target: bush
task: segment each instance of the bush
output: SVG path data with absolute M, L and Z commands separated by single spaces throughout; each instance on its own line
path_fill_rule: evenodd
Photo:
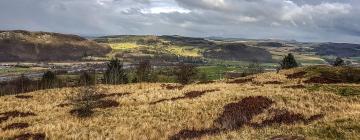
M 360 69 L 351 67 L 345 67 L 340 71 L 340 75 L 344 80 L 345 82 L 352 83 L 360 83 Z
M 103 88 L 99 88 L 96 86 L 83 86 L 85 87 L 80 87 L 75 93 L 71 94 L 71 96 L 69 99 L 70 102 L 69 105 L 72 105 L 73 109 L 69 112 L 73 115 L 80 118 L 85 118 L 90 117 L 94 114 L 94 109 L 102 109 L 114 107 L 118 107 L 119 105 L 120 104 L 116 101 L 107 99 L 102 99 L 104 98 L 115 95 L 115 94 L 111 95 L 107 94 L 104 93 L 108 90 Z
M 141 61 L 137 67 L 136 68 L 136 81 L 139 82 L 150 82 L 151 78 L 151 65 L 149 60 L 145 60 L 147 61 Z
M 200 84 L 201 83 L 208 83 L 210 81 L 207 74 L 205 73 L 201 73 L 199 77 Z
M 341 66 L 345 66 L 345 62 L 342 58 L 338 57 L 337 57 L 333 63 L 332 65 L 336 67 Z
M 7 95 L 23 93 L 30 92 L 34 91 L 38 89 L 38 84 L 37 86 L 38 81 L 32 80 L 25 76 L 26 75 L 22 75 L 18 77 L 17 78 L 10 81 L 0 83 L 0 96 Z
M 359 68 L 346 66 L 342 67 L 341 67 L 321 66 L 312 66 L 305 68 L 305 71 L 309 74 L 305 74 L 312 77 L 308 78 L 310 79 L 303 82 L 314 83 L 360 83 L 360 70 Z
M 150 82 L 159 82 L 159 78 L 157 77 L 159 77 L 158 73 L 153 71 L 150 75 Z
M 72 96 L 68 99 L 73 107 L 73 109 L 69 112 L 73 115 L 81 118 L 90 117 L 95 112 L 92 110 L 94 105 L 96 104 L 99 99 L 99 95 L 101 95 L 101 94 L 97 88 L 96 86 L 84 86 L 86 87 L 81 87 L 73 93 L 71 94 Z
M 55 73 L 51 71 L 48 71 L 44 73 L 41 80 L 41 88 L 44 89 L 48 89 L 55 88 L 56 86 L 56 82 L 57 80 L 56 75 Z
M 115 85 L 118 84 L 124 84 L 128 83 L 128 78 L 124 68 L 123 69 L 123 64 L 117 59 L 112 59 L 107 65 L 107 69 L 104 74 L 104 80 L 105 84 L 111 84 Z
M 187 84 L 191 83 L 194 78 L 197 74 L 197 70 L 196 70 L 195 66 L 194 66 L 190 64 L 187 64 L 181 63 L 176 67 L 175 74 L 177 77 L 177 81 L 182 84 Z
M 259 63 L 255 62 L 253 63 L 251 63 L 245 68 L 244 73 L 245 76 L 250 75 L 261 73 L 263 73 L 265 71 L 264 67 L 262 67 Z
M 281 69 L 288 69 L 298 67 L 299 65 L 295 59 L 296 58 L 292 55 L 294 54 L 289 53 L 288 55 L 284 57 L 284 58 L 280 64 Z
M 351 96 L 360 95 L 360 90 L 353 88 L 349 87 L 347 88 L 341 88 L 338 90 L 338 94 L 344 96 Z
M 91 75 L 87 72 L 85 71 L 81 73 L 79 78 L 79 82 L 78 82 L 80 86 L 96 85 L 94 84 L 96 84 L 95 73 L 93 74 L 95 75 Z

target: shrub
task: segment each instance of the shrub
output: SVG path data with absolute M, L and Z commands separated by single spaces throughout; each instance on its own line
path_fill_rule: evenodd
M 146 61 L 141 61 L 137 67 L 136 68 L 136 81 L 139 82 L 150 82 L 151 78 L 151 65 L 149 60 L 144 60 Z
M 0 96 L 7 95 L 23 93 L 30 92 L 37 90 L 38 90 L 38 81 L 32 80 L 25 76 L 26 75 L 22 75 L 12 80 L 5 82 L 1 82 L 0 85 Z
M 280 63 L 281 70 L 282 69 L 288 69 L 298 67 L 299 65 L 295 59 L 296 58 L 292 55 L 294 54 L 289 53 L 288 55 L 284 57 L 284 58 Z
M 117 59 L 112 59 L 107 65 L 107 69 L 104 74 L 104 80 L 105 84 L 114 84 L 112 85 L 128 83 L 128 78 L 124 68 L 123 69 L 123 64 Z
M 360 69 L 352 67 L 342 67 L 344 68 L 340 71 L 340 75 L 345 82 L 352 83 L 360 83 Z
M 22 75 L 16 79 L 12 82 L 14 86 L 15 85 L 16 86 L 15 91 L 15 93 L 23 93 L 35 90 L 36 89 L 32 89 L 35 87 L 32 87 L 33 81 L 24 75 Z
M 341 66 L 345 66 L 345 62 L 342 58 L 338 57 L 337 57 L 333 63 L 332 65 L 336 67 Z
M 32 82 L 29 78 L 24 75 L 22 75 L 16 79 L 15 79 L 16 91 L 14 92 L 18 93 L 22 93 L 26 92 L 31 91 L 30 85 L 31 87 Z
M 98 99 L 97 97 L 101 94 L 97 88 L 96 86 L 84 86 L 86 87 L 81 87 L 77 90 L 75 90 L 71 97 L 68 99 L 73 106 L 73 109 L 69 112 L 73 115 L 82 118 L 89 117 L 95 112 L 92 110 Z
M 199 75 L 199 79 L 200 83 L 208 83 L 210 81 L 207 74 L 206 73 L 202 73 Z
M 48 71 L 43 74 L 40 84 L 41 82 L 41 88 L 44 89 L 48 89 L 55 88 L 56 86 L 56 82 L 57 80 L 56 75 L 55 73 L 51 71 Z
M 68 104 L 72 105 L 73 109 L 69 112 L 73 115 L 77 117 L 83 118 L 90 117 L 93 115 L 94 111 L 95 108 L 100 109 L 110 108 L 119 106 L 119 104 L 117 101 L 106 99 L 102 99 L 107 97 L 117 95 L 115 94 L 111 95 L 107 94 L 104 93 L 108 90 L 103 88 L 98 88 L 98 87 L 94 85 L 92 86 L 87 86 L 81 87 L 72 94 L 70 98 L 68 98 L 70 102 Z
M 177 77 L 177 81 L 182 84 L 189 84 L 194 78 L 197 74 L 197 71 L 193 65 L 189 64 L 180 63 L 176 68 L 175 73 L 175 74 Z
M 78 82 L 80 86 L 96 85 L 95 72 L 94 75 L 89 74 L 89 73 L 85 71 L 80 74 L 79 82 Z
M 159 77 L 158 73 L 153 71 L 152 73 L 151 71 L 150 78 L 150 82 L 159 82 L 159 78 L 157 77 Z
M 255 63 L 251 63 L 245 68 L 244 73 L 244 75 L 251 75 L 255 74 L 262 73 L 265 71 L 264 67 L 261 66 L 260 63 L 254 62 Z
M 360 95 L 360 90 L 353 88 L 349 87 L 347 88 L 340 88 L 337 93 L 340 95 L 345 96 L 349 96 Z

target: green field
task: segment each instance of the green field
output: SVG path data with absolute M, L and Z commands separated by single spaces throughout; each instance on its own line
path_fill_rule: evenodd
M 176 56 L 191 57 L 202 57 L 202 53 L 201 55 L 202 50 L 200 49 L 189 46 L 181 46 L 173 45 L 169 46 L 163 45 L 139 45 L 135 42 L 127 42 L 123 43 L 111 43 L 109 44 L 113 50 L 112 52 L 115 53 L 129 53 L 141 55 L 156 54 L 168 54 Z
M 114 51 L 119 51 L 117 50 L 121 51 L 128 50 L 138 49 L 140 47 L 135 43 L 115 43 L 113 44 L 109 44 L 113 50 Z
M 351 57 L 351 59 L 358 63 L 360 63 L 360 57 Z
M 199 68 L 198 66 L 199 73 L 204 73 L 208 76 L 209 80 L 215 80 L 222 79 L 223 77 L 224 72 L 228 72 L 233 71 L 239 72 L 241 71 L 241 67 L 231 66 L 228 67 L 224 66 L 200 66 Z
M 0 71 L 0 75 L 5 75 L 6 73 L 6 75 L 11 74 L 18 75 L 16 74 L 20 74 L 31 71 L 33 70 L 30 68 L 22 68 L 16 67 L 12 67 L 10 68 L 1 68 Z

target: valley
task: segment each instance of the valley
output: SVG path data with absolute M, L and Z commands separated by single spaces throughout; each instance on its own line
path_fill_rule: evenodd
M 360 77 L 358 44 L 323 43 L 303 43 L 294 41 L 233 39 L 219 38 L 198 38 L 178 36 L 122 35 L 87 38 L 78 36 L 53 33 L 18 31 L 1 31 L 0 36 L 0 113 L 0 139 L 115 139 L 119 138 L 134 139 L 166 139 L 170 140 L 191 139 L 306 139 L 355 139 L 359 138 Z

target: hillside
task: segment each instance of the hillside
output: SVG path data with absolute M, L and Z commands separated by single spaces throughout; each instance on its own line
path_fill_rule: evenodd
M 251 47 L 241 43 L 228 43 L 226 44 L 222 44 L 207 50 L 203 53 L 204 57 L 207 58 L 220 59 L 224 60 L 241 61 L 249 61 L 268 62 L 273 62 L 271 53 L 264 49 L 255 47 Z
M 195 84 L 184 86 L 174 84 L 144 83 L 114 86 L 100 85 L 101 93 L 97 98 L 102 101 L 96 108 L 94 116 L 90 118 L 80 119 L 71 115 L 71 105 L 67 104 L 67 99 L 77 92 L 77 88 L 68 88 L 39 91 L 25 94 L 21 96 L 6 96 L 0 97 L 0 126 L 4 131 L 0 131 L 0 139 L 7 138 L 26 138 L 31 137 L 35 138 L 62 139 L 116 139 L 120 138 L 133 139 L 186 139 L 191 138 L 214 139 L 273 139 L 277 138 L 302 139 L 356 139 L 360 137 L 360 98 L 359 94 L 360 84 L 342 83 L 330 84 L 305 82 L 323 70 L 330 70 L 325 67 L 308 67 L 282 71 L 278 74 L 271 72 L 243 78 L 206 84 Z M 341 69 L 333 71 L 338 73 Z
M 73 35 L 68 35 L 56 33 L 42 32 L 36 32 L 22 31 L 18 30 L 16 31 L 0 31 L 0 61 L 4 62 L 5 61 L 52 61 L 75 60 L 79 60 L 85 56 L 104 56 L 112 50 L 107 46 L 101 45 L 93 41 L 88 40 L 79 36 Z
M 146 35 L 114 35 L 94 38 L 94 42 L 109 44 L 114 50 L 108 56 L 115 56 L 123 58 L 127 60 L 136 60 L 144 58 L 150 58 L 154 60 L 160 59 L 160 61 L 180 61 L 178 60 L 187 61 L 190 57 L 194 57 L 188 62 L 192 62 L 194 58 L 196 62 L 205 60 L 225 64 L 229 63 L 233 64 L 236 63 L 241 65 L 245 62 L 257 61 L 262 63 L 266 63 L 272 65 L 276 65 L 283 57 L 289 53 L 293 53 L 299 62 L 304 65 L 327 64 L 335 59 L 336 56 L 345 58 L 345 60 L 356 64 L 360 64 L 359 44 L 333 43 L 320 43 L 304 42 L 277 40 L 265 39 L 248 39 L 226 38 L 220 38 L 214 37 L 204 38 L 188 37 L 173 35 L 156 36 Z
M 287 40 L 261 39 L 247 39 L 225 38 L 216 38 L 212 37 L 207 39 L 212 40 L 219 42 L 225 42 L 229 43 L 234 42 L 240 42 L 245 44 L 249 46 L 253 46 L 263 48 L 270 52 L 272 55 L 274 60 L 279 61 L 285 54 L 289 53 L 293 53 L 298 59 L 301 63 L 308 65 L 319 64 L 326 64 L 330 61 L 333 61 L 336 57 L 340 57 L 344 58 L 348 61 L 353 62 L 353 64 L 360 64 L 360 51 L 359 44 L 343 43 L 336 43 L 328 42 L 324 43 L 318 42 L 300 42 L 293 40 L 285 41 Z
M 194 57 L 190 59 L 215 59 L 220 60 L 243 61 L 251 61 L 268 62 L 272 62 L 272 58 L 270 53 L 266 50 L 261 48 L 256 47 L 247 45 L 242 43 L 226 42 L 219 42 L 208 40 L 203 38 L 199 38 L 178 36 L 146 36 L 124 35 L 119 35 L 117 36 L 108 36 L 100 37 L 93 40 L 102 43 L 106 43 L 113 47 L 113 55 L 116 56 L 135 59 L 140 58 L 146 57 L 155 58 L 161 58 L 165 57 L 167 61 L 168 60 L 189 59 L 189 57 Z
M 314 47 L 314 50 L 318 55 L 327 56 L 329 55 L 341 57 L 360 57 L 360 45 L 358 44 L 337 43 L 323 43 L 318 46 L 319 47 Z

